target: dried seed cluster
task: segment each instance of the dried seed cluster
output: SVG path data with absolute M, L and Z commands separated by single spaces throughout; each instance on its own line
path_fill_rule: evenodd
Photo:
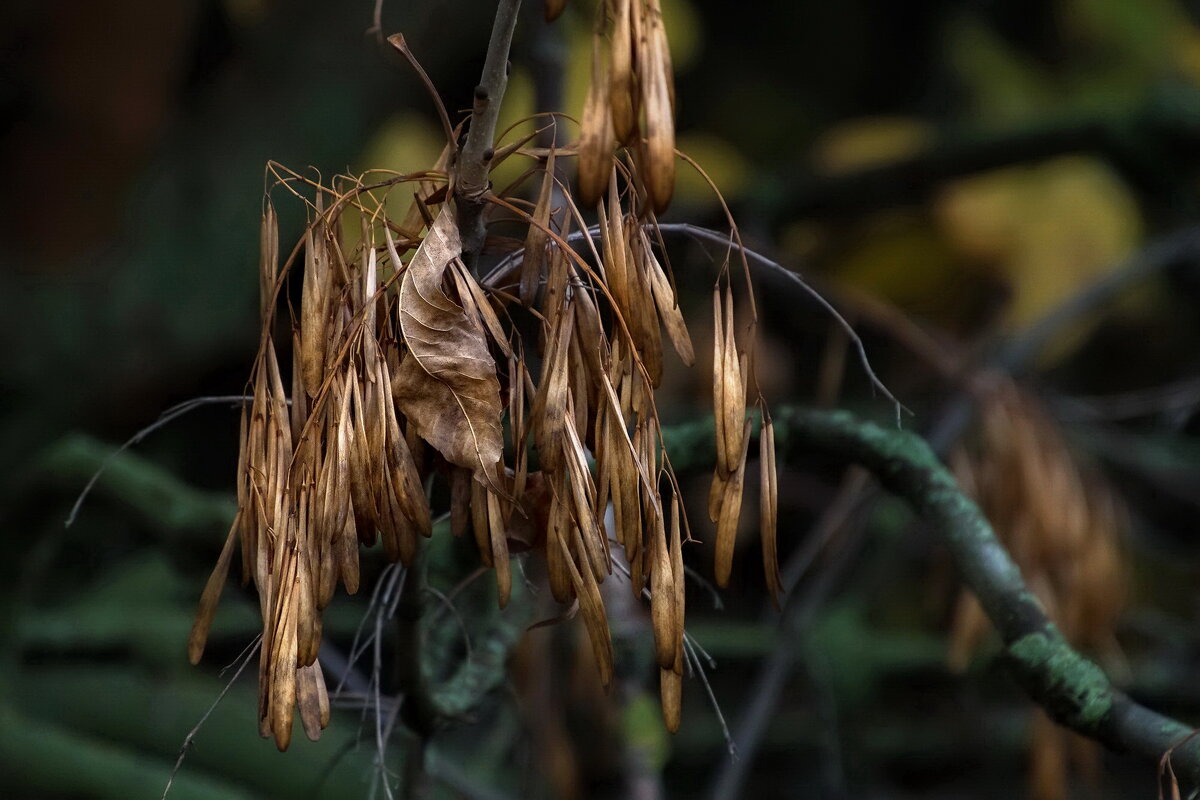
M 1111 651 L 1115 626 L 1124 604 L 1126 578 L 1120 543 L 1123 514 L 1114 493 L 1098 477 L 1079 468 L 1058 427 L 1034 399 L 1008 382 L 991 390 L 983 402 L 980 435 L 977 451 L 958 450 L 953 457 L 955 472 L 962 485 L 978 502 L 1053 620 L 1071 641 L 1098 652 Z M 964 664 L 990 623 L 965 592 L 952 637 L 955 664 Z
M 435 481 L 449 486 L 451 531 L 474 538 L 483 562 L 494 569 L 501 606 L 508 602 L 511 585 L 510 548 L 535 549 L 544 555 L 550 591 L 562 603 L 578 603 L 603 682 L 612 680 L 613 656 L 601 585 L 618 559 L 628 568 L 635 597 L 649 596 L 665 721 L 672 731 L 679 726 L 685 607 L 683 545 L 692 538 L 664 443 L 654 395 L 663 373 L 664 336 L 684 364 L 696 360 L 665 253 L 657 240 L 654 213 L 669 201 L 674 162 L 665 35 L 656 0 L 604 4 L 613 28 L 613 82 L 601 83 L 612 110 L 601 115 L 627 147 L 592 147 L 596 121 L 584 114 L 579 152 L 581 193 L 599 221 L 590 232 L 572 194 L 556 177 L 556 153 L 515 144 L 496 149 L 494 164 L 517 152 L 534 159 L 542 182 L 533 205 L 517 198 L 520 187 L 488 196 L 494 219 L 525 224 L 526 236 L 482 279 L 466 267 L 447 165 L 453 163 L 452 144 L 429 172 L 378 180 L 338 178 L 330 187 L 270 165 L 280 187 L 311 190 L 307 230 L 281 266 L 275 212 L 269 202 L 262 223 L 262 336 L 252 376 L 253 400 L 243 412 L 238 478 L 238 514 L 203 597 L 189 646 L 191 660 L 199 660 L 234 552 L 240 542 L 243 576 L 258 589 L 264 626 L 260 667 L 260 732 L 287 748 L 297 706 L 306 734 L 315 739 L 329 720 L 329 702 L 317 660 L 323 610 L 340 581 L 351 594 L 359 587 L 359 548 L 380 541 L 386 557 L 408 564 L 433 528 L 429 498 Z M 730 574 L 750 440 L 747 395 L 762 408 L 763 554 L 772 591 L 779 587 L 774 538 L 777 501 L 772 427 L 753 375 L 753 296 L 747 290 L 751 319 L 738 330 L 729 265 L 724 266 L 715 289 L 714 410 L 719 442 L 709 512 L 717 527 L 717 580 L 724 586 Z M 300 310 L 290 309 L 290 330 L 279 343 L 278 300 L 300 269 Z M 386 217 L 386 193 L 401 185 L 414 189 L 412 206 L 398 222 Z M 290 375 L 281 368 L 281 345 L 290 346 Z
M 1031 396 L 1006 381 L 993 387 L 982 403 L 982 422 L 977 450 L 960 449 L 952 459 L 959 482 L 978 502 L 1047 611 L 1069 640 L 1100 654 L 1112 654 L 1116 649 L 1114 630 L 1125 601 L 1126 577 L 1119 540 L 1124 517 L 1114 493 L 1097 476 L 1086 473 L 1076 464 L 1057 425 Z M 1031 795 L 1039 800 L 1057 800 L 1067 796 L 1067 755 L 1086 766 L 1097 759 L 1093 744 L 1058 727 L 1038 711 L 1031 733 Z M 961 670 L 991 625 L 972 594 L 960 594 L 951 636 L 950 662 Z
M 592 77 L 581 120 L 578 196 L 584 206 L 593 206 L 605 192 L 613 150 L 618 146 L 630 147 L 644 177 L 644 190 L 655 213 L 662 213 L 670 203 L 675 179 L 674 85 L 673 71 L 660 0 L 606 0 L 601 4 L 593 37 Z

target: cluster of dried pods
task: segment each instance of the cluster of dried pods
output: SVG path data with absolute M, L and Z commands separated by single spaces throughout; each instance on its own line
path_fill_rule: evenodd
M 670 204 L 675 180 L 674 82 L 673 71 L 660 0 L 605 0 L 600 6 L 592 41 L 592 76 L 581 119 L 581 136 L 579 146 L 578 195 L 582 204 L 591 208 L 603 195 L 607 186 L 612 153 L 616 146 L 628 147 L 638 161 L 646 195 L 655 213 L 660 213 Z
M 1005 380 L 988 387 L 981 403 L 981 424 L 976 448 L 957 450 L 952 459 L 957 479 L 978 502 L 1046 610 L 1070 641 L 1102 655 L 1116 655 L 1115 627 L 1124 605 L 1126 578 L 1120 541 L 1124 515 L 1115 493 L 1097 476 L 1079 467 L 1058 426 L 1033 397 Z M 1030 795 L 1038 800 L 1060 800 L 1068 795 L 1068 762 L 1074 760 L 1087 770 L 1096 765 L 1098 754 L 1094 744 L 1054 724 L 1044 713 L 1036 712 L 1030 740 Z M 950 659 L 952 666 L 962 670 L 991 626 L 977 600 L 969 592 L 960 593 L 951 634 Z
M 430 172 L 377 180 L 339 178 L 330 187 L 271 166 L 280 186 L 310 188 L 309 225 L 281 266 L 275 212 L 269 202 L 262 223 L 262 336 L 241 428 L 237 517 L 202 598 L 188 652 L 199 660 L 238 541 L 244 579 L 253 579 L 261 601 L 260 732 L 287 748 L 297 706 L 307 736 L 315 739 L 329 720 L 329 702 L 318 662 L 322 612 L 340 581 L 352 594 L 359 586 L 359 549 L 379 541 L 387 558 L 411 564 L 422 537 L 431 536 L 434 483 L 449 487 L 451 531 L 473 536 L 483 562 L 495 570 L 500 604 L 507 604 L 511 585 L 510 548 L 542 552 L 550 591 L 559 602 L 577 604 L 604 684 L 612 680 L 613 654 L 600 586 L 618 560 L 637 597 L 649 597 L 665 717 L 671 731 L 679 726 L 685 607 L 683 544 L 692 538 L 663 438 L 654 396 L 663 372 L 664 336 L 685 364 L 694 362 L 693 348 L 653 216 L 670 198 L 674 155 L 669 106 L 669 68 L 658 0 L 619 0 L 602 6 L 613 21 L 613 84 L 606 83 L 606 125 L 622 134 L 603 145 L 603 189 L 578 204 L 556 175 L 556 152 L 509 145 L 494 160 L 519 152 L 536 160 L 527 176 L 543 176 L 536 204 L 518 199 L 521 185 L 489 196 L 493 218 L 526 225 L 526 236 L 482 278 L 466 267 L 448 172 L 452 145 Z M 738 333 L 728 264 L 714 289 L 714 398 L 718 453 L 708 512 L 717 526 L 717 579 L 725 585 L 730 575 L 750 439 L 747 395 L 763 409 L 763 553 L 770 587 L 778 589 L 774 536 L 777 504 L 772 427 L 753 377 L 753 318 Z M 279 366 L 276 308 L 303 255 L 299 312 L 291 311 L 291 376 Z M 416 188 L 406 217 L 388 219 L 386 194 L 401 184 Z M 581 184 L 597 181 L 585 153 L 595 132 L 585 113 L 579 148 Z M 589 231 L 578 206 L 595 208 L 598 224 Z M 645 111 L 646 139 L 638 133 L 638 108 Z

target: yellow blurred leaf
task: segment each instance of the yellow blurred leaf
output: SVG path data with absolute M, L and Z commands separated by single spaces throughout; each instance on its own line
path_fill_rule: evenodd
M 944 189 L 935 203 L 935 214 L 948 241 L 962 255 L 997 272 L 1012 288 L 1013 294 L 1008 321 L 1017 328 L 1028 325 L 1082 287 L 1112 269 L 1141 240 L 1142 224 L 1139 209 L 1129 190 L 1109 168 L 1094 158 L 1070 155 L 1032 166 L 1009 168 L 953 182 Z
M 930 143 L 932 136 L 930 126 L 922 120 L 905 117 L 872 117 L 852 120 L 835 125 L 822 134 L 813 147 L 811 158 L 815 170 L 826 175 L 836 175 L 892 162 L 918 153 Z

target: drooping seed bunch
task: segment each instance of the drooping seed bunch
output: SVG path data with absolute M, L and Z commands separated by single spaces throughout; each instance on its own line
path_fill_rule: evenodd
M 1009 382 L 992 387 L 983 403 L 978 447 L 971 451 L 960 449 L 952 457 L 956 475 L 968 492 L 974 496 L 1055 623 L 1071 641 L 1100 653 L 1112 649 L 1113 631 L 1124 604 L 1126 577 L 1120 542 L 1124 514 L 1111 488 L 1097 475 L 1078 466 L 1058 426 L 1032 397 Z M 982 612 L 962 611 L 953 634 L 955 656 L 962 664 L 989 625 Z M 970 605 L 968 594 L 961 602 Z
M 264 623 L 260 664 L 260 732 L 287 748 L 297 706 L 306 734 L 315 739 L 329 720 L 329 702 L 318 662 L 322 612 L 340 581 L 351 594 L 359 588 L 359 547 L 380 542 L 387 558 L 411 564 L 422 538 L 433 533 L 430 497 L 437 481 L 449 487 L 451 531 L 473 536 L 483 562 L 494 569 L 502 607 L 511 589 L 510 547 L 532 548 L 543 554 L 550 591 L 560 603 L 578 603 L 603 683 L 612 680 L 613 654 L 600 585 L 621 561 L 637 597 L 649 597 L 665 719 L 671 731 L 679 727 L 685 607 L 683 544 L 692 539 L 654 399 L 663 371 L 664 337 L 686 365 L 695 354 L 652 211 L 666 205 L 673 176 L 673 133 L 667 143 L 672 178 L 663 176 L 663 146 L 640 138 L 636 119 L 598 156 L 603 163 L 603 190 L 587 204 L 599 222 L 589 230 L 571 192 L 556 175 L 556 151 L 513 145 L 497 149 L 493 164 L 516 153 L 533 158 L 542 181 L 534 204 L 519 199 L 520 185 L 490 197 L 492 219 L 525 224 L 526 238 L 481 278 L 467 268 L 452 189 L 453 144 L 429 172 L 376 180 L 339 178 L 330 187 L 270 165 L 281 186 L 312 190 L 306 232 L 281 265 L 275 212 L 269 201 L 262 222 L 262 335 L 241 427 L 237 517 L 204 593 L 188 650 L 198 661 L 238 542 L 244 579 L 254 579 Z M 749 446 L 748 394 L 763 410 L 763 550 L 769 585 L 776 590 L 774 449 L 769 418 L 753 377 L 753 320 L 738 325 L 728 263 L 714 288 L 714 407 L 719 442 L 709 512 L 717 527 L 717 579 L 724 586 L 730 575 Z M 630 108 L 644 108 L 648 138 L 656 136 L 650 113 L 670 113 L 647 100 L 649 69 L 669 70 L 657 1 L 606 3 L 605 10 L 626 14 L 638 78 L 625 83 Z M 300 305 L 280 343 L 277 310 L 285 285 L 300 280 Z M 402 184 L 414 188 L 413 203 L 398 222 L 387 217 L 385 195 Z M 590 123 L 585 113 L 579 148 L 582 181 Z M 619 116 L 614 103 L 603 114 L 611 126 Z M 280 364 L 290 345 L 290 375 Z
M 977 501 L 1051 617 L 1070 641 L 1102 655 L 1112 655 L 1116 649 L 1114 631 L 1125 600 L 1126 577 L 1120 542 L 1124 514 L 1113 491 L 1096 475 L 1083 470 L 1072 455 L 1058 426 L 1030 395 L 1007 381 L 990 388 L 983 402 L 979 440 L 976 450 L 959 449 L 952 458 L 957 478 Z M 1057 800 L 1067 796 L 1068 753 L 1087 767 L 1098 759 L 1094 744 L 1061 728 L 1037 711 L 1030 739 L 1030 791 L 1037 800 Z M 959 598 L 951 636 L 951 665 L 962 669 L 991 625 L 973 596 L 964 592 Z
M 601 3 L 592 40 L 593 45 L 591 82 L 583 110 L 579 157 L 578 197 L 583 205 L 591 207 L 602 197 L 607 185 L 612 151 L 617 145 L 629 148 L 639 164 L 639 171 L 644 177 L 644 190 L 655 213 L 662 213 L 669 204 L 673 193 L 675 174 L 674 88 L 673 70 L 660 0 L 607 0 Z

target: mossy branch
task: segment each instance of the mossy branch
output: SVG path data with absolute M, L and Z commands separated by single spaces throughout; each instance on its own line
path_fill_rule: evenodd
M 1101 668 L 1071 647 L 1026 584 L 1019 569 L 976 504 L 966 496 L 926 442 L 914 434 L 877 425 L 846 412 L 783 408 L 774 412 L 777 447 L 783 460 L 817 451 L 866 467 L 886 489 L 903 499 L 932 526 L 948 548 L 967 586 L 973 591 L 1004 642 L 1004 663 L 1029 696 L 1062 725 L 1119 751 L 1128 751 L 1157 760 L 1170 750 L 1176 773 L 1193 786 L 1200 786 L 1200 737 L 1190 738 L 1194 728 L 1141 706 L 1112 684 Z M 712 422 L 676 427 L 667 443 L 676 462 L 688 461 L 688 453 L 713 452 Z

